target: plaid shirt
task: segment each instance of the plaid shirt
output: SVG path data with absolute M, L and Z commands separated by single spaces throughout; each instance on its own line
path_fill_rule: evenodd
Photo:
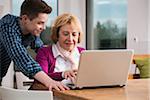
M 32 36 L 31 34 L 27 35 L 28 36 L 23 36 L 21 32 L 21 29 L 19 25 L 19 17 L 8 14 L 9 15 L 4 16 L 0 21 L 0 82 L 7 72 L 7 70 L 10 64 L 11 60 L 16 64 L 17 68 L 27 76 L 29 77 L 33 77 L 36 73 L 42 70 L 40 66 L 27 52 L 26 47 L 31 46 L 31 48 L 35 48 L 40 47 L 44 44 L 43 43 L 39 37 Z

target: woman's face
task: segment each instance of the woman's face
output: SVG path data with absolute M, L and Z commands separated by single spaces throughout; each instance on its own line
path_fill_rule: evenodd
M 60 28 L 59 34 L 58 41 L 61 47 L 66 50 L 71 52 L 77 44 L 78 42 L 79 37 L 79 33 L 78 28 L 74 25 L 68 24 L 66 24 Z

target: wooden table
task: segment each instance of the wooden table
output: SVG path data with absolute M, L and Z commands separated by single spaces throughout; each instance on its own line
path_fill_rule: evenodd
M 127 86 L 126 86 L 122 88 L 118 87 L 110 88 L 103 88 L 89 89 L 75 90 L 59 91 L 54 91 L 53 94 L 54 92 L 54 97 L 56 97 L 61 100 L 150 100 L 150 79 L 131 79 L 133 80 L 128 80 L 128 82 Z

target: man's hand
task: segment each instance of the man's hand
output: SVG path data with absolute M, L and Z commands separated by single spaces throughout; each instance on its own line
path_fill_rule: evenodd
M 69 90 L 69 88 L 60 82 L 52 80 L 49 85 L 49 90 L 55 89 L 59 91 Z
M 59 91 L 68 90 L 69 90 L 69 87 L 66 86 L 60 82 L 54 80 L 49 77 L 45 72 L 41 71 L 37 73 L 36 73 L 34 77 L 35 79 L 42 83 L 47 87 L 49 88 L 49 90 L 55 89 Z

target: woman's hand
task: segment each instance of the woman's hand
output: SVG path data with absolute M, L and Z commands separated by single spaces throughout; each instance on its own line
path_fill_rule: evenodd
M 73 83 L 75 83 L 75 81 L 77 73 L 77 69 L 72 69 L 74 70 L 65 71 L 64 74 L 64 78 L 66 79 L 70 78 Z

